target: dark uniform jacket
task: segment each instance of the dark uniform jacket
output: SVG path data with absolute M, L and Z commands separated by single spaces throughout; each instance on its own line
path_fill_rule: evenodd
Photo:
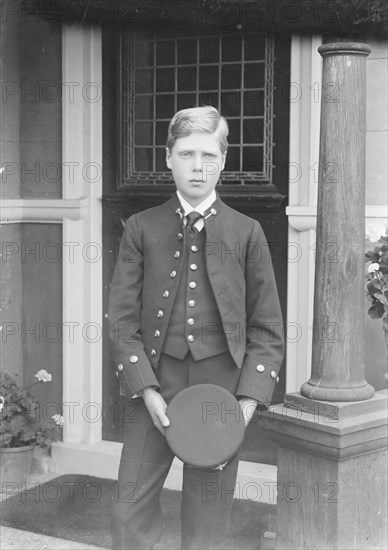
M 218 307 L 230 354 L 241 373 L 236 395 L 251 397 L 267 405 L 271 398 L 282 362 L 284 351 L 283 324 L 269 248 L 260 224 L 256 221 L 234 210 L 222 202 L 218 196 L 214 206 L 216 213 L 205 220 L 205 235 L 204 259 L 211 287 Z M 175 253 L 184 249 L 185 240 L 181 217 L 175 212 L 180 205 L 177 194 L 160 206 L 148 209 L 129 218 L 125 226 L 111 288 L 109 309 L 108 313 L 112 351 L 122 386 L 128 396 L 132 396 L 144 387 L 151 386 L 158 387 L 157 368 L 183 265 Z M 156 340 L 154 336 L 156 330 L 160 335 Z

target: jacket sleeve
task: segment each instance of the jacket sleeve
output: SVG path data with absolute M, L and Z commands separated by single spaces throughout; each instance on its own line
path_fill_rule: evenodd
M 160 387 L 145 350 L 141 335 L 141 314 L 143 275 L 143 257 L 141 233 L 136 215 L 128 219 L 122 237 L 111 286 L 108 311 L 109 333 L 112 353 L 120 381 L 120 386 L 127 396 L 131 397 L 147 386 Z
M 255 222 L 253 228 L 251 239 L 247 248 L 245 269 L 246 289 L 246 351 L 241 374 L 237 391 L 237 396 L 252 397 L 268 408 L 277 381 L 284 354 L 284 333 L 282 316 L 270 251 L 263 231 L 259 223 Z

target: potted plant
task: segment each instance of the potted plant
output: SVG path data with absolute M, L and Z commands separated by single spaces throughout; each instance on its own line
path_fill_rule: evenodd
M 52 381 L 52 375 L 43 369 L 35 374 L 36 381 L 25 389 L 20 388 L 14 377 L 6 373 L 0 373 L 0 445 L 1 467 L 1 484 L 8 482 L 19 484 L 26 481 L 26 477 L 30 470 L 32 459 L 33 447 L 49 448 L 52 442 L 58 439 L 60 429 L 64 421 L 62 416 L 57 414 L 52 417 L 52 426 L 44 424 L 40 418 L 41 411 L 38 399 L 26 390 L 36 384 L 45 383 Z
M 369 239 L 376 244 L 373 249 L 366 252 L 365 260 L 368 265 L 366 276 L 366 283 L 367 297 L 371 303 L 368 312 L 369 316 L 373 319 L 382 319 L 382 327 L 385 333 L 385 339 L 388 347 L 388 234 L 381 235 L 381 231 L 378 239 L 377 234 L 369 236 Z

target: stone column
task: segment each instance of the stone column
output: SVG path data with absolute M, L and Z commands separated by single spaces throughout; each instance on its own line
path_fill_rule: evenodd
M 364 380 L 364 270 L 365 210 L 366 66 L 366 58 L 372 49 L 365 44 L 334 43 L 321 46 L 318 50 L 323 58 L 323 68 L 317 225 L 316 268 L 315 277 L 312 376 L 300 389 L 303 396 L 329 401 L 357 401 L 370 398 L 375 390 Z
M 365 60 L 371 49 L 365 44 L 334 43 L 321 46 L 318 50 L 323 58 L 322 100 L 316 271 L 314 295 L 314 331 L 311 380 L 302 385 L 301 393 L 286 394 L 283 404 L 273 406 L 262 416 L 263 427 L 278 446 L 277 548 L 291 550 L 304 548 L 325 550 L 385 548 L 387 544 L 387 414 L 387 392 L 376 392 L 364 379 L 363 321 L 364 317 L 364 215 L 365 117 Z

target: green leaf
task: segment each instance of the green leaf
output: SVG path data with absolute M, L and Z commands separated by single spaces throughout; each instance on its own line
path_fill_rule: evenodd
M 372 319 L 379 319 L 383 317 L 385 309 L 383 305 L 377 300 L 375 300 L 370 308 L 369 307 L 368 313 Z

